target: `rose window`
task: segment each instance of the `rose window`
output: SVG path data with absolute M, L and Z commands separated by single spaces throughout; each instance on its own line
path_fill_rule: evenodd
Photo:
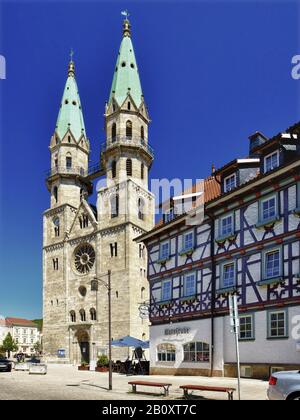
M 75 250 L 74 257 L 74 261 L 75 267 L 78 272 L 82 274 L 86 274 L 90 271 L 93 266 L 95 262 L 95 252 L 93 247 L 89 244 L 83 244 L 85 245 L 81 245 Z

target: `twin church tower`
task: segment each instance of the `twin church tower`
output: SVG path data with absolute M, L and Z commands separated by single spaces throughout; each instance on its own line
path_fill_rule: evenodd
M 54 133 L 50 141 L 51 168 L 47 176 L 47 185 L 50 195 L 50 208 L 44 212 L 43 243 L 43 346 L 45 358 L 49 361 L 55 361 L 59 358 L 72 363 L 95 361 L 100 354 L 106 354 L 108 347 L 108 301 L 107 290 L 101 283 L 107 281 L 107 272 L 111 270 L 112 300 L 112 339 L 130 335 L 142 340 L 148 339 L 148 320 L 141 319 L 138 310 L 140 303 L 148 299 L 147 270 L 147 256 L 144 247 L 134 241 L 135 237 L 154 228 L 154 198 L 148 189 L 148 175 L 153 159 L 153 152 L 148 143 L 148 126 L 150 121 L 143 95 L 131 37 L 130 21 L 126 18 L 123 24 L 123 37 L 117 59 L 109 99 L 105 109 L 105 121 L 106 141 L 101 147 L 100 162 L 94 166 L 89 165 L 90 145 L 86 131 L 81 103 L 75 76 L 75 66 L 72 59 L 69 64 L 68 75 Z M 97 206 L 89 204 L 88 197 L 93 193 L 93 181 L 106 177 L 97 191 Z M 124 351 L 115 349 L 114 357 L 122 357 Z

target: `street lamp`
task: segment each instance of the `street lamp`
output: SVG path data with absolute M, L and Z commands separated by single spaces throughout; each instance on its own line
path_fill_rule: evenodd
M 111 329 L 112 325 L 111 318 L 111 270 L 108 270 L 108 273 L 100 277 L 102 277 L 107 276 L 108 278 L 107 282 L 103 280 L 99 277 L 100 278 L 96 277 L 94 279 L 95 282 L 98 281 L 107 288 L 108 292 L 108 320 L 109 328 L 108 326 L 109 332 L 109 390 L 112 390 L 112 343 L 111 345 L 112 339 L 112 334 Z

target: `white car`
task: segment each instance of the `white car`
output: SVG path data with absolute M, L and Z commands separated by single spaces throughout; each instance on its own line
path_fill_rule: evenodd
M 284 371 L 282 372 L 277 372 L 273 374 L 270 378 L 269 382 L 268 395 L 269 400 L 300 400 L 300 371 Z

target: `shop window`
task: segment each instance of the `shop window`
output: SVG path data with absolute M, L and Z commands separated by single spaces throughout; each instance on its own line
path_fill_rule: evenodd
M 174 362 L 176 358 L 176 349 L 175 345 L 168 343 L 164 343 L 157 346 L 157 360 L 161 362 Z
M 210 360 L 210 349 L 208 344 L 203 342 L 192 342 L 188 343 L 183 346 L 184 354 L 184 362 L 209 362 Z

